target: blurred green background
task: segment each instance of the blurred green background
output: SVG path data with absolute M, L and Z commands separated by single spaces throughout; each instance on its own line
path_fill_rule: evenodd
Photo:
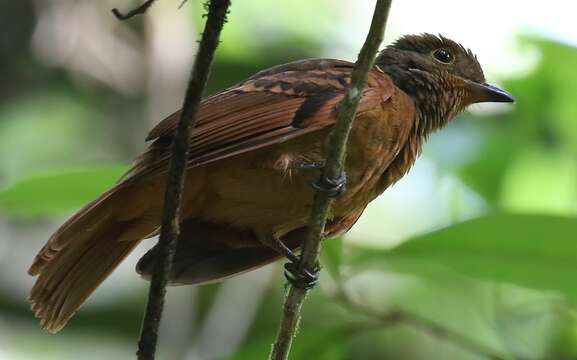
M 356 227 L 343 239 L 326 241 L 321 284 L 309 295 L 292 359 L 577 359 L 577 235 L 577 48 L 577 36 L 571 2 L 552 0 L 544 7 L 521 1 L 487 1 L 472 10 L 470 2 L 394 0 L 385 41 L 404 33 L 441 32 L 476 51 L 489 79 L 516 95 L 517 105 L 477 105 L 431 139 L 411 173 L 372 204 Z M 145 145 L 142 140 L 148 128 L 179 107 L 202 24 L 202 4 L 190 0 L 179 10 L 178 1 L 160 0 L 146 16 L 123 23 L 112 18 L 110 8 L 129 9 L 134 1 L 26 0 L 2 3 L 0 43 L 0 359 L 133 359 L 147 286 L 132 270 L 136 261 L 154 242 L 148 240 L 102 285 L 62 332 L 52 336 L 41 331 L 25 300 L 33 280 L 25 272 L 38 248 L 69 214 L 112 184 Z M 321 0 L 261 1 L 234 1 L 212 72 L 207 94 L 226 87 L 267 66 L 307 57 L 335 57 L 354 60 L 368 29 L 374 1 Z M 279 263 L 215 285 L 169 288 L 158 358 L 165 359 L 265 359 L 276 332 L 285 287 Z

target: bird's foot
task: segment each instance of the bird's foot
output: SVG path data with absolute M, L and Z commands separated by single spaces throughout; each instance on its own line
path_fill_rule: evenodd
M 346 173 L 342 172 L 341 176 L 335 179 L 327 178 L 321 175 L 318 179 L 314 180 L 311 185 L 315 190 L 325 192 L 328 196 L 332 197 L 336 197 L 343 193 L 346 189 Z M 302 170 L 322 170 L 325 166 L 326 162 L 323 160 L 321 161 L 313 161 L 309 162 L 305 161 L 299 161 L 292 164 L 291 169 Z
M 285 271 L 285 276 L 289 282 L 289 283 L 298 288 L 307 290 L 314 287 L 319 277 L 319 270 L 317 267 L 312 271 L 308 269 L 304 269 L 300 267 L 301 258 L 282 242 L 282 240 L 275 236 L 266 236 L 261 232 L 255 232 L 255 233 L 260 242 L 264 245 L 267 246 L 290 261 L 284 265 Z
M 284 272 L 286 278 L 292 286 L 301 289 L 308 290 L 314 287 L 318 280 L 319 276 L 319 272 L 318 268 L 313 271 L 306 269 L 300 269 L 300 262 L 291 261 L 291 262 L 284 264 L 285 271 Z
M 321 170 L 323 169 L 325 165 L 325 161 L 313 161 L 309 162 L 305 161 L 295 161 L 291 166 L 291 168 L 298 170 L 311 170 L 309 169 L 316 170 Z
M 346 173 L 343 171 L 339 177 L 334 179 L 328 178 L 322 175 L 317 179 L 311 183 L 312 187 L 317 191 L 325 192 L 328 196 L 332 197 L 336 197 L 343 193 L 346 189 L 346 181 L 347 183 Z

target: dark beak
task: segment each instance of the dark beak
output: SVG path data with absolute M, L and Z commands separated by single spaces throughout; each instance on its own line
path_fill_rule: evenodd
M 515 103 L 515 98 L 511 94 L 503 90 L 491 85 L 487 84 L 482 84 L 471 81 L 467 81 L 467 89 L 469 90 L 470 100 L 471 103 L 489 102 L 496 102 Z

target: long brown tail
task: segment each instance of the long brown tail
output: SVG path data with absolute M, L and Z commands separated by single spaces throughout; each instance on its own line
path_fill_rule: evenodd
M 147 196 L 138 196 L 146 189 L 138 189 L 137 185 L 125 187 L 120 185 L 105 193 L 82 209 L 60 227 L 39 252 L 29 270 L 29 275 L 39 275 L 29 297 L 33 311 L 41 320 L 41 326 L 46 330 L 53 333 L 62 329 L 70 318 L 85 300 L 134 248 L 140 240 L 153 232 L 157 224 L 148 219 L 158 219 L 149 212 L 150 204 L 142 201 Z

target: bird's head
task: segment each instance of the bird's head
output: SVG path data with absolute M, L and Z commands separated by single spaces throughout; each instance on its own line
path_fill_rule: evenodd
M 375 64 L 391 76 L 395 84 L 414 99 L 418 111 L 430 130 L 436 129 L 444 125 L 467 106 L 474 103 L 487 102 L 514 102 L 514 97 L 505 91 L 486 83 L 483 71 L 476 57 L 472 52 L 461 45 L 445 37 L 428 34 L 404 36 L 380 52 Z

